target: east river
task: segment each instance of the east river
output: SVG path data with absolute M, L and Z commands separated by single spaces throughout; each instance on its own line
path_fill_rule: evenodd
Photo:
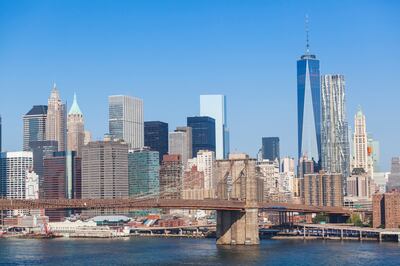
M 40 240 L 4 239 L 0 240 L 0 265 L 7 265 L 144 265 L 386 265 L 400 265 L 400 244 L 393 242 L 377 243 L 379 242 L 335 241 L 263 240 L 259 246 L 215 246 L 215 239 L 146 238 L 114 239 L 60 239 Z

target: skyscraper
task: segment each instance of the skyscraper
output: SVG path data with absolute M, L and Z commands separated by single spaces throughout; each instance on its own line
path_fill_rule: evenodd
M 280 160 L 280 153 L 279 138 L 277 137 L 263 137 L 262 140 L 262 159 L 266 160 L 266 159 L 271 161 Z
M 159 160 L 161 163 L 163 155 L 167 154 L 168 152 L 168 123 L 166 123 L 158 121 L 147 121 L 145 122 L 144 123 L 144 145 L 154 151 L 158 151 L 159 153 Z
M 158 151 L 152 151 L 148 149 L 140 149 L 129 152 L 128 157 L 128 166 L 129 188 L 129 197 L 150 195 L 153 194 L 158 195 L 159 191 L 159 174 L 160 168 L 159 159 L 159 155 Z
M 200 95 L 200 116 L 208 116 L 215 119 L 215 125 L 216 149 L 215 147 L 216 155 L 216 159 L 227 159 L 230 151 L 229 138 L 229 131 L 227 123 L 227 116 L 226 95 Z
M 60 98 L 58 90 L 55 83 L 48 101 L 47 117 L 46 126 L 46 140 L 54 140 L 58 142 L 58 151 L 66 151 L 66 106 L 62 102 Z
M 314 159 L 315 163 L 320 163 L 321 155 L 321 101 L 320 97 L 321 93 L 320 84 L 320 64 L 315 55 L 309 53 L 308 31 L 307 29 L 307 37 L 306 52 L 297 62 L 297 97 L 298 119 L 298 159 L 305 155 L 310 159 Z
M 341 173 L 343 176 L 343 184 L 346 184 L 345 180 L 350 174 L 350 151 L 348 135 L 348 124 L 346 114 L 345 82 L 343 75 L 322 75 L 321 86 L 322 122 L 322 130 L 321 134 L 322 140 L 322 169 L 329 173 Z
M 368 147 L 366 125 L 366 121 L 365 116 L 362 112 L 361 107 L 355 115 L 354 124 L 353 149 L 353 155 L 352 168 L 363 168 L 367 173 L 371 174 L 370 167 L 368 160 Z
M 128 178 L 128 144 L 118 141 L 112 141 L 107 140 L 92 142 L 82 148 L 82 198 L 108 199 L 113 198 L 127 198 L 128 196 L 129 185 Z
M 2 151 L 2 119 L 0 114 L 0 154 Z
M 192 128 L 192 151 L 193 155 L 196 155 L 198 151 L 203 150 L 215 151 L 215 145 L 216 141 L 215 134 L 215 119 L 207 116 L 198 116 L 194 117 L 187 117 L 187 126 Z
M 387 191 L 396 190 L 400 191 L 400 157 L 393 157 L 391 161 L 391 171 L 388 177 L 387 187 Z
M 29 151 L 30 147 L 29 145 L 31 141 L 42 141 L 46 139 L 46 127 L 47 109 L 48 109 L 46 105 L 34 105 L 29 112 L 24 115 L 23 120 L 23 151 Z
M 115 139 L 119 139 L 123 140 L 128 143 L 129 147 L 133 149 L 138 148 L 142 148 L 144 145 L 144 126 L 143 103 L 142 99 L 121 95 L 114 95 L 109 97 L 109 132 L 111 136 Z
M 168 153 L 172 155 L 180 155 L 181 157 L 181 163 L 185 169 L 188 159 L 192 159 L 192 128 L 190 127 L 177 127 L 175 131 L 169 133 L 169 151 Z
M 6 152 L 0 153 L 0 196 L 10 199 L 25 199 L 25 195 L 26 191 L 25 182 L 28 172 L 32 169 L 33 163 L 33 159 L 32 152 L 26 151 L 21 152 Z
M 43 199 L 44 193 L 43 195 L 44 181 L 44 158 L 48 157 L 52 157 L 54 152 L 58 151 L 58 145 L 57 141 L 45 141 L 41 140 L 43 141 L 32 141 L 28 144 L 32 152 L 33 156 L 33 169 L 39 177 L 39 197 Z
M 207 198 L 214 198 L 215 196 L 217 184 L 214 173 L 215 153 L 216 152 L 204 150 L 200 150 L 197 154 L 196 161 L 197 169 L 199 172 L 203 172 L 204 176 L 204 182 L 203 186 L 204 190 L 204 196 Z
M 84 144 L 85 133 L 84 128 L 84 120 L 83 115 L 80 109 L 76 97 L 76 93 L 74 95 L 73 103 L 69 112 L 68 115 L 67 127 L 68 151 L 75 151 L 80 158 L 81 154 L 81 150 Z

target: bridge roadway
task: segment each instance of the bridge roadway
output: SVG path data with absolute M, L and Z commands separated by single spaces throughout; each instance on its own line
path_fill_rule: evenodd
M 220 210 L 225 211 L 244 211 L 247 207 L 245 201 L 237 200 L 210 199 L 198 200 L 174 199 L 151 198 L 142 199 L 129 198 L 127 199 L 71 199 L 49 200 L 44 199 L 34 200 L 0 199 L 0 210 L 25 209 L 130 209 L 128 210 L 137 209 L 161 208 L 184 209 Z M 308 206 L 300 204 L 296 204 L 275 202 L 260 202 L 256 205 L 251 207 L 266 211 L 289 212 L 314 213 L 324 212 L 329 214 L 350 215 L 350 210 L 339 207 L 326 207 Z

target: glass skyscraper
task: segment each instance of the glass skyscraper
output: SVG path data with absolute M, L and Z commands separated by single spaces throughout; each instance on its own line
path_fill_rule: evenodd
M 34 105 L 29 112 L 24 115 L 23 120 L 23 151 L 30 151 L 30 142 L 37 141 L 44 141 L 46 138 L 46 124 L 48 107 L 45 105 Z
M 263 137 L 262 140 L 262 159 L 267 159 L 271 161 L 273 161 L 277 159 L 280 160 L 280 152 L 279 141 L 279 137 Z
M 129 189 L 129 197 L 136 196 L 152 194 L 159 194 L 159 173 L 160 169 L 159 158 L 159 152 L 143 149 L 142 149 L 140 150 L 134 150 L 128 154 L 128 167 Z
M 322 164 L 322 169 L 330 173 L 339 173 L 343 175 L 343 183 L 345 186 L 345 180 L 350 174 L 350 153 L 348 133 L 348 125 L 346 113 L 345 81 L 343 75 L 323 75 L 321 78 L 321 97 L 322 124 L 321 128 L 322 146 L 322 156 L 321 160 Z
M 230 151 L 229 140 L 229 130 L 227 124 L 227 116 L 226 95 L 200 95 L 200 116 L 208 116 L 215 119 L 215 136 L 216 140 L 215 143 L 216 159 L 227 159 Z
M 301 59 L 297 61 L 297 96 L 298 104 L 297 102 L 298 112 L 298 158 L 305 156 L 319 164 L 320 164 L 321 154 L 321 98 L 320 75 L 320 67 L 319 60 L 316 59 L 316 56 L 309 53 L 307 44 L 307 51 L 305 55 L 301 56 Z
M 161 164 L 162 156 L 168 153 L 168 134 L 169 136 L 168 127 L 168 123 L 157 121 L 148 121 L 144 122 L 144 145 L 149 148 L 153 151 L 158 151 L 159 153 L 160 160 L 159 160 Z
M 207 116 L 198 116 L 194 117 L 187 117 L 187 126 L 192 128 L 192 152 L 194 157 L 197 156 L 197 152 L 201 150 L 207 150 L 215 152 L 216 146 L 215 123 L 215 119 Z

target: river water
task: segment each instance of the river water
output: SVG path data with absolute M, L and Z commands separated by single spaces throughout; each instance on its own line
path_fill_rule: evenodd
M 400 265 L 400 244 L 392 242 L 379 243 L 375 242 L 364 242 L 348 241 L 344 242 L 315 240 L 311 241 L 295 240 L 263 240 L 259 246 L 215 246 L 215 239 L 143 238 L 113 239 L 61 239 L 39 240 L 5 239 L 0 240 L 0 265 L 7 265 L 145 265 L 386 265 Z

